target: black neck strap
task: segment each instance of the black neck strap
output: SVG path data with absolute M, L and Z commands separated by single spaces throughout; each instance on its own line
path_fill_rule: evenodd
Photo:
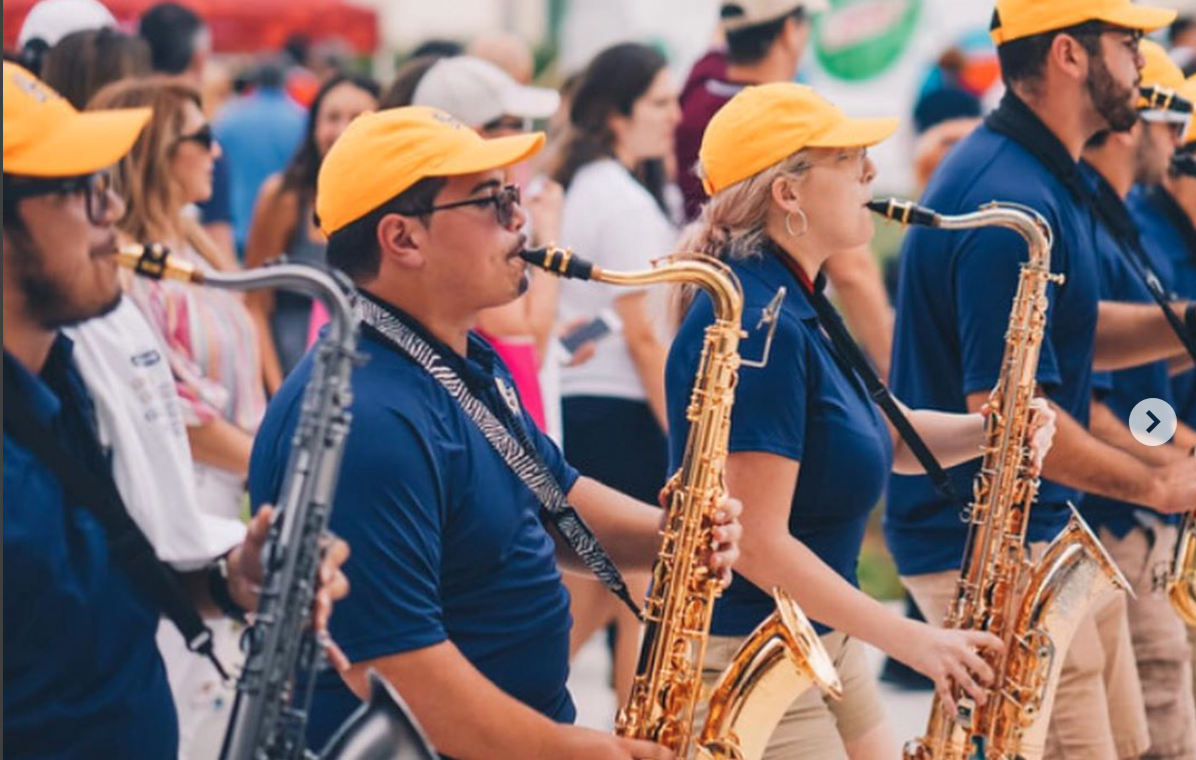
M 966 513 L 967 505 L 958 495 L 949 476 L 913 426 L 849 332 L 838 313 L 820 288 L 816 286 L 792 258 L 773 246 L 771 251 L 801 284 L 799 288 L 817 314 L 820 322 L 834 346 L 863 382 L 871 399 L 879 406 L 929 476 L 936 491 L 944 498 L 963 507 Z
M 214 652 L 211 631 L 204 622 L 176 571 L 159 560 L 152 545 L 130 516 L 110 474 L 97 474 L 61 443 L 53 431 L 36 419 L 27 405 L 20 403 L 13 369 L 7 356 L 4 361 L 4 395 L 11 402 L 4 408 L 3 431 L 33 455 L 56 476 L 62 486 L 68 503 L 80 505 L 90 510 L 104 529 L 109 545 L 109 554 L 139 592 L 176 626 L 190 650 L 208 658 L 223 679 L 229 678 Z M 99 448 L 95 438 L 81 443 Z

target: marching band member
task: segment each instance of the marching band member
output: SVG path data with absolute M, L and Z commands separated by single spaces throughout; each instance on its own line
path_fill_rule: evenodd
M 945 697 L 953 682 L 975 695 L 992 674 L 974 649 L 1001 647 L 997 637 L 981 632 L 946 631 L 900 617 L 857 589 L 856 567 L 868 517 L 881 496 L 889 471 L 920 472 L 919 464 L 870 400 L 860 375 L 845 360 L 843 347 L 825 334 L 828 319 L 839 321 L 832 308 L 820 314 L 813 300 L 822 298 L 824 262 L 841 252 L 867 245 L 874 229 L 868 209 L 875 169 L 865 150 L 894 132 L 896 120 L 852 120 L 805 85 L 779 83 L 745 88 L 715 115 L 704 136 L 699 161 L 711 198 L 678 247 L 725 259 L 738 276 L 745 290 L 744 329 L 751 331 L 740 352 L 751 360 L 764 354 L 764 330 L 753 330 L 781 286 L 786 289 L 774 341 L 764 368 L 742 367 L 731 422 L 726 483 L 744 501 L 742 557 L 732 584 L 716 603 L 705 665 L 708 681 L 717 677 L 745 637 L 773 610 L 772 597 L 763 590 L 777 586 L 788 592 L 814 621 L 844 685 L 844 699 L 836 703 L 812 689 L 795 701 L 771 739 L 766 758 L 891 758 L 896 747 L 860 642 L 869 642 L 930 677 Z M 681 306 L 680 328 L 669 355 L 666 378 L 672 463 L 676 467 L 688 432 L 686 412 L 707 326 L 713 318 L 711 302 L 703 295 Z M 977 457 L 984 437 L 982 415 L 912 411 L 909 418 L 934 451 L 950 465 Z M 1051 415 L 1043 405 L 1037 447 L 1040 457 L 1050 445 Z
M 3 247 L 5 416 L 4 451 L 4 713 L 4 745 L 8 756 L 22 758 L 160 758 L 177 756 L 179 738 L 176 711 L 155 637 L 166 602 L 188 608 L 194 630 L 205 630 L 196 616 L 219 617 L 230 607 L 254 610 L 262 576 L 261 555 L 270 516 L 264 509 L 244 540 L 231 549 L 220 571 L 214 564 L 180 573 L 186 597 L 165 599 L 144 581 L 171 572 L 153 556 L 166 554 L 178 565 L 180 547 L 194 549 L 203 540 L 171 538 L 172 520 L 190 526 L 202 523 L 198 516 L 170 513 L 193 506 L 194 498 L 150 506 L 132 503 L 140 491 L 111 468 L 131 452 L 117 450 L 123 441 L 139 441 L 152 450 L 155 436 L 171 447 L 161 426 L 127 412 L 132 407 L 101 399 L 100 410 L 128 416 L 105 422 L 135 429 L 112 440 L 112 459 L 97 436 L 95 406 L 63 327 L 81 325 L 112 312 L 120 302 L 114 226 L 126 207 L 112 189 L 108 169 L 131 149 L 151 115 L 148 108 L 80 112 L 20 67 L 4 62 L 4 236 Z M 338 568 L 348 551 L 340 541 L 328 551 L 322 572 L 328 581 L 318 596 L 316 619 L 323 626 L 333 600 L 348 592 Z M 161 484 L 166 493 L 191 488 L 191 484 Z M 153 537 L 171 540 L 170 548 L 149 543 Z M 119 524 L 122 511 L 135 527 Z M 107 388 L 115 398 L 125 389 Z
M 1137 82 L 1143 61 L 1137 45 L 1143 32 L 1168 24 L 1175 12 L 1133 5 L 1127 0 L 997 0 L 992 31 L 1008 92 L 997 110 L 947 156 L 928 187 L 922 203 L 944 214 L 969 212 L 994 199 L 1021 203 L 1043 214 L 1054 234 L 1052 268 L 1066 277 L 1065 285 L 1050 288 L 1050 309 L 1037 377 L 1058 413 L 1058 436 L 1042 470 L 1046 477 L 1030 515 L 1027 539 L 1035 552 L 1065 525 L 1068 504 L 1086 490 L 1173 513 L 1187 509 L 1196 501 L 1196 469 L 1187 464 L 1149 465 L 1087 433 L 1095 369 L 1110 370 L 1178 356 L 1183 350 L 1154 305 L 1101 303 L 1092 216 L 1077 162 L 1085 143 L 1100 130 L 1130 128 L 1136 120 Z M 1008 318 L 1026 251 L 1022 242 L 1006 232 L 989 229 L 945 232 L 916 229 L 907 234 L 902 252 L 893 369 L 893 389 L 911 404 L 955 412 L 980 409 L 999 374 Z M 1047 741 L 1047 756 L 1110 758 L 1137 756 L 1149 743 L 1126 619 L 1124 594 L 1113 594 L 1082 621 L 1064 662 Z M 930 621 L 941 621 L 954 594 L 968 525 L 958 518 L 961 506 L 937 495 L 926 477 L 893 477 L 886 515 L 886 534 L 904 583 Z M 951 471 L 956 493 L 968 494 L 977 467 L 972 462 Z
M 359 116 L 324 157 L 317 184 L 316 211 L 328 239 L 327 260 L 356 281 L 363 320 L 361 349 L 369 360 L 353 374 L 353 425 L 348 435 L 330 528 L 354 546 L 345 570 L 355 591 L 333 620 L 334 636 L 353 665 L 343 674 L 324 673 L 316 684 L 308 746 L 319 746 L 367 693 L 367 671 L 373 668 L 400 690 L 439 752 L 460 758 L 664 758 L 671 754 L 657 745 L 570 726 L 576 711 L 566 686 L 570 620 L 558 562 L 576 568 L 571 549 L 589 540 L 562 521 L 564 494 L 590 524 L 622 570 L 648 569 L 659 547 L 661 511 L 578 475 L 520 405 L 510 374 L 489 346 L 471 330 L 480 310 L 509 303 L 525 288 L 522 227 L 526 220 L 516 187 L 503 186 L 504 168 L 537 153 L 545 138 L 539 133 L 485 139 L 447 114 L 427 107 L 405 107 Z M 252 501 L 259 504 L 277 493 L 312 360 L 309 353 L 272 400 L 254 448 L 249 479 Z M 738 555 L 738 502 L 728 499 L 715 533 L 720 545 L 706 560 L 723 574 Z M 608 574 L 610 558 L 586 551 L 587 563 Z
M 1196 754 L 1196 705 L 1192 700 L 1191 663 L 1185 626 L 1164 594 L 1154 592 L 1155 569 L 1172 561 L 1178 536 L 1179 515 L 1168 515 L 1125 501 L 1092 494 L 1083 501 L 1081 511 L 1129 581 L 1136 595 L 1127 599 L 1128 623 L 1143 696 L 1150 739 L 1148 758 L 1189 758 Z M 1129 131 L 1100 133 L 1089 141 L 1080 167 L 1093 189 L 1092 203 L 1097 215 L 1096 248 L 1100 267 L 1102 300 L 1155 304 L 1145 279 L 1148 270 L 1166 284 L 1173 280 L 1169 260 L 1144 246 L 1123 199 L 1136 182 L 1151 187 L 1161 182 L 1188 125 L 1192 104 L 1179 96 L 1168 100 L 1165 95 L 1158 105 L 1140 104 L 1140 118 Z M 1169 362 L 1158 361 L 1113 372 L 1107 376 L 1108 396 L 1093 402 L 1091 428 L 1093 435 L 1146 461 L 1161 464 L 1185 460 L 1192 468 L 1191 452 L 1196 443 L 1196 432 L 1181 422 L 1171 443 L 1152 447 L 1137 442 L 1127 426 L 1131 410 L 1145 398 L 1158 398 L 1174 405 Z M 1173 93 L 1184 84 L 1182 72 L 1158 44 L 1145 40 L 1140 45 L 1146 64 L 1142 70 L 1141 86 Z

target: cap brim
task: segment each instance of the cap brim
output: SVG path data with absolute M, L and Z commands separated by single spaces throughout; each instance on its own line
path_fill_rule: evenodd
M 539 152 L 546 140 L 543 132 L 530 133 L 490 139 L 479 142 L 473 149 L 459 152 L 429 172 L 427 176 L 454 176 L 474 173 L 503 168 L 527 159 Z
M 1127 5 L 1120 8 L 1099 13 L 1095 18 L 1118 27 L 1140 30 L 1144 32 L 1151 32 L 1169 25 L 1175 20 L 1178 14 L 1178 10 L 1154 7 L 1134 5 Z
M 560 94 L 555 90 L 545 88 L 526 86 L 522 86 L 511 90 L 503 98 L 503 105 L 506 115 L 530 119 L 545 119 L 551 117 L 558 110 L 560 103 Z
M 896 132 L 900 122 L 894 118 L 883 118 L 881 119 L 846 119 L 806 143 L 808 147 L 833 148 L 866 147 L 874 145 L 886 139 Z
M 151 108 L 123 109 L 79 112 L 33 146 L 21 151 L 19 158 L 5 161 L 4 173 L 42 177 L 62 177 L 88 174 L 113 165 L 129 152 L 152 114 Z

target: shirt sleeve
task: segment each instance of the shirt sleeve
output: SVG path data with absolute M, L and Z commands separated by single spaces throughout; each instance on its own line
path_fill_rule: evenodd
M 991 390 L 999 378 L 1010 314 L 1019 283 L 1021 263 L 1027 259 L 1026 246 L 1022 238 L 1012 231 L 986 227 L 961 232 L 953 262 L 954 302 L 959 330 L 961 368 L 964 394 Z M 1061 382 L 1050 331 L 1056 285 L 1052 284 L 1048 293 L 1051 299 L 1037 373 L 1039 383 L 1048 387 L 1056 386 Z
M 579 472 L 566 461 L 557 444 L 542 431 L 538 427 L 525 410 L 523 414 L 525 428 L 530 432 L 535 446 L 539 454 L 560 485 L 563 492 L 567 494 L 572 488 L 580 476 Z
M 330 529 L 350 545 L 352 553 L 343 568 L 352 592 L 336 605 L 329 631 L 351 661 L 357 662 L 432 646 L 447 639 L 440 599 L 440 575 L 443 526 L 447 511 L 446 485 L 433 450 L 411 421 L 392 409 L 376 409 L 355 415 L 342 464 Z
M 736 452 L 753 451 L 771 453 L 798 461 L 802 458 L 808 413 L 808 395 L 811 391 L 808 345 L 803 328 L 791 317 L 782 314 L 766 366 L 762 368 L 740 366 L 734 406 L 732 410 L 729 451 Z M 762 356 L 765 331 L 757 330 L 750 333 L 739 349 L 742 356 L 756 358 Z M 760 319 L 762 308 L 746 310 L 742 321 L 744 325 L 755 325 Z M 792 293 L 789 297 L 802 297 Z
M 190 296 L 178 288 L 138 278 L 131 281 L 125 292 L 140 309 L 164 346 L 169 364 L 178 392 L 183 418 L 188 427 L 198 427 L 223 418 L 222 410 L 228 402 L 228 391 L 221 385 L 205 376 L 194 352 L 196 348 L 189 329 L 191 303 Z
M 604 220 L 598 249 L 590 254 L 600 266 L 613 270 L 637 270 L 647 268 L 651 260 L 670 253 L 676 240 L 677 232 L 664 213 L 646 191 L 628 176 L 626 186 L 610 186 L 610 203 L 602 214 Z

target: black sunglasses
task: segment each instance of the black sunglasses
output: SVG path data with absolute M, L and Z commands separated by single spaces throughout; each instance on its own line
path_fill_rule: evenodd
M 416 215 L 429 214 L 437 211 L 469 206 L 493 204 L 495 208 L 496 218 L 500 226 L 509 227 L 514 217 L 515 209 L 521 203 L 521 195 L 519 186 L 509 184 L 504 186 L 496 192 L 488 196 L 455 202 L 436 206 L 432 206 L 411 212 Z
M 193 133 L 179 136 L 175 142 L 176 145 L 184 142 L 194 142 L 206 150 L 211 151 L 215 138 L 210 124 L 205 124 Z
M 106 223 L 113 195 L 113 184 L 111 174 L 108 170 L 102 170 L 91 174 L 60 178 L 5 177 L 4 194 L 14 201 L 45 195 L 71 195 L 82 192 L 86 194 L 86 210 L 89 221 L 96 225 L 102 225 Z

